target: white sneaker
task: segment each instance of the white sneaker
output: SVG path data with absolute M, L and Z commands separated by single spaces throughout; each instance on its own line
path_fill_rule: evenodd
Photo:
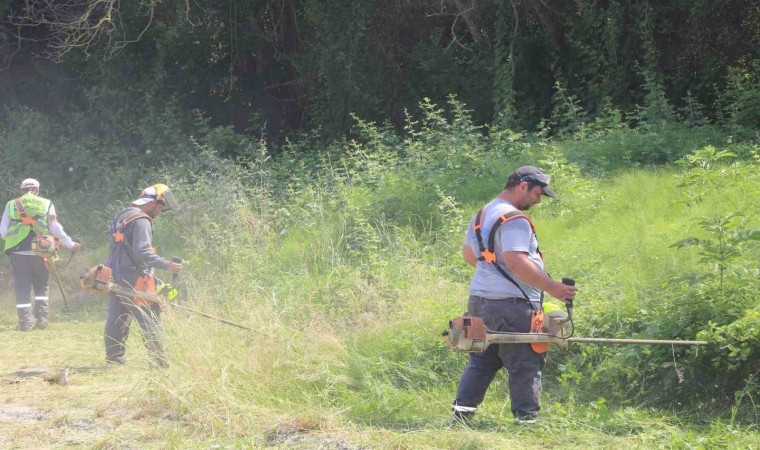
M 517 417 L 513 420 L 515 424 L 532 424 L 537 423 L 537 419 L 533 417 Z

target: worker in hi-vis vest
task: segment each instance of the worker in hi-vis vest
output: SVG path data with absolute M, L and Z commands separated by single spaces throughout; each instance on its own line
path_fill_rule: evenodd
M 40 184 L 37 180 L 29 178 L 20 183 L 19 190 L 20 197 L 10 200 L 6 205 L 0 223 L 0 235 L 5 241 L 4 252 L 10 256 L 13 272 L 17 311 L 19 322 L 18 328 L 22 331 L 29 331 L 33 328 L 44 329 L 48 327 L 49 293 L 49 262 L 45 258 L 36 255 L 32 252 L 34 243 L 40 239 L 52 236 L 55 240 L 52 245 L 60 244 L 73 251 L 80 250 L 81 244 L 70 239 L 57 219 L 55 209 L 51 201 L 39 196 Z M 31 295 L 33 289 L 34 295 L 33 301 Z

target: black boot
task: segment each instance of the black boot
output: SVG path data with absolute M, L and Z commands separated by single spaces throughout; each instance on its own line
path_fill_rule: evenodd
M 471 427 L 475 412 L 465 412 L 454 410 L 453 415 L 448 424 L 448 427 L 462 426 L 467 427 Z

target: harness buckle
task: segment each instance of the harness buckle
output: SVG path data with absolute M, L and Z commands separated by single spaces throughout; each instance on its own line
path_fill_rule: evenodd
M 493 264 L 496 262 L 496 255 L 495 253 L 488 250 L 485 250 L 481 252 L 481 254 L 483 259 L 486 263 Z

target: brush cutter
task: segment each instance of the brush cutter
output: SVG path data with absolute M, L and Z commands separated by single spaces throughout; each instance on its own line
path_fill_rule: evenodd
M 64 312 L 69 313 L 69 306 L 65 292 L 57 269 L 66 267 L 71 261 L 75 252 L 71 251 L 68 261 L 65 263 L 60 263 L 58 252 L 59 249 L 58 240 L 51 236 L 41 235 L 37 235 L 31 244 L 31 250 L 25 251 L 17 251 L 12 253 L 17 254 L 31 256 L 37 256 L 43 258 L 54 278 L 64 300 Z M 80 243 L 79 239 L 74 239 L 73 242 Z
M 549 311 L 546 315 L 534 313 L 530 333 L 502 332 L 488 330 L 482 318 L 468 315 L 458 317 L 449 321 L 449 328 L 441 333 L 446 343 L 453 351 L 464 352 L 480 352 L 486 350 L 490 345 L 503 344 L 530 344 L 536 352 L 542 353 L 548 350 L 549 344 L 554 344 L 565 350 L 569 343 L 620 344 L 693 346 L 708 345 L 708 341 L 634 339 L 587 338 L 573 337 L 572 312 L 572 300 L 566 303 L 567 313 L 560 310 Z M 563 283 L 573 285 L 574 281 L 570 279 L 563 279 Z
M 624 344 L 657 345 L 678 345 L 682 346 L 703 345 L 708 345 L 709 341 L 628 339 L 566 337 L 565 333 L 568 317 L 563 311 L 553 311 L 549 314 L 549 318 L 541 332 L 524 333 L 491 331 L 486 328 L 482 318 L 473 316 L 461 316 L 449 321 L 449 328 L 442 333 L 446 343 L 453 351 L 468 352 L 478 352 L 483 351 L 491 345 L 500 344 L 554 344 L 563 349 L 567 348 L 569 343 Z M 553 313 L 561 313 L 552 317 Z
M 85 274 L 80 277 L 80 283 L 83 289 L 103 293 L 114 293 L 124 297 L 131 298 L 135 297 L 159 304 L 164 308 L 169 305 L 215 321 L 250 331 L 254 331 L 252 328 L 224 319 L 216 317 L 174 302 L 169 302 L 165 295 L 156 294 L 138 291 L 131 287 L 118 284 L 113 282 L 112 273 L 111 269 L 103 264 L 90 268 Z M 176 294 L 176 289 L 172 288 L 168 289 L 163 289 L 159 288 L 159 292 L 163 292 L 172 299 L 171 290 Z

